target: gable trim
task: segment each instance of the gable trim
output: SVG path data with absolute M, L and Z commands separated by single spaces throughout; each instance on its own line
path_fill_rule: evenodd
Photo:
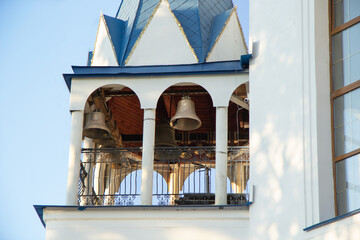
M 102 12 L 99 14 L 101 14 L 99 20 L 99 22 L 97 32 L 95 41 L 94 48 L 91 60 L 91 66 L 92 66 L 95 54 L 96 49 L 96 45 L 98 41 L 99 32 L 100 28 L 101 20 Z
M 248 53 L 249 55 L 248 48 L 248 47 L 245 41 L 245 39 L 242 27 L 239 19 L 238 14 L 236 14 L 236 18 L 239 26 L 241 35 L 242 37 L 243 43 L 245 47 L 247 55 Z M 235 8 L 236 9 L 237 9 L 236 5 Z

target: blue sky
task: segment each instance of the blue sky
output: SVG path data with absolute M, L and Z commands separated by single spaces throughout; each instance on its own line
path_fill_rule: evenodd
M 32 205 L 61 205 L 65 204 L 65 198 L 70 130 L 69 93 L 61 74 L 71 72 L 71 65 L 85 65 L 87 60 L 87 52 L 93 50 L 99 18 L 101 9 L 105 15 L 115 16 L 121 0 L 0 0 L 0 101 L 1 105 L 0 126 L 0 239 L 8 240 L 17 239 L 45 239 L 45 231 Z M 239 17 L 248 43 L 248 0 L 234 0 L 234 4 L 238 6 Z

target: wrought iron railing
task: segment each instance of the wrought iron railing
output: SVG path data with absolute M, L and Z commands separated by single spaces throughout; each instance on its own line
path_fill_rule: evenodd
M 214 204 L 215 200 L 215 147 L 156 147 L 154 153 L 153 194 L 153 204 L 158 205 L 207 205 Z M 113 205 L 117 206 L 126 205 L 140 205 L 142 148 L 108 148 L 106 149 L 82 149 L 83 156 L 80 169 L 79 192 L 79 205 Z M 247 182 L 249 178 L 249 149 L 242 147 L 228 147 L 228 181 L 227 179 L 228 204 L 236 205 L 244 204 L 248 201 L 247 186 Z

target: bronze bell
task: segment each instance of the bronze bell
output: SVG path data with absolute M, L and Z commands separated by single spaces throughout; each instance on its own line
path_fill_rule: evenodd
M 184 96 L 179 102 L 177 107 L 177 111 L 173 118 L 170 121 L 171 128 L 172 127 L 176 129 L 185 131 L 189 131 L 197 129 L 201 126 L 202 122 L 201 121 L 196 114 L 195 109 L 195 105 L 194 103 L 189 96 Z
M 106 125 L 105 120 L 105 115 L 97 109 L 94 111 L 87 115 L 87 119 L 83 132 L 84 136 L 93 139 L 109 139 L 110 137 L 110 131 Z
M 161 146 L 172 147 L 176 147 L 177 145 L 176 141 L 175 140 L 175 131 L 174 129 L 170 127 L 169 123 L 161 123 L 156 126 L 155 135 L 155 146 Z

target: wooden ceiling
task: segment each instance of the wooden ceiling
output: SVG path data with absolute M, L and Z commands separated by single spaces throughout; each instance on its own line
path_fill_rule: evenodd
M 210 95 L 201 87 L 197 86 L 174 86 L 167 89 L 160 98 L 157 105 L 156 118 L 156 123 L 167 122 L 175 115 L 177 106 L 183 95 L 189 95 L 194 102 L 197 116 L 201 119 L 202 125 L 199 129 L 186 133 L 176 130 L 177 139 L 192 135 L 195 139 L 197 134 L 211 136 L 213 142 L 215 134 L 215 118 L 216 110 L 213 106 Z M 123 137 L 124 146 L 138 146 L 133 142 L 141 142 L 143 130 L 143 111 L 140 107 L 140 103 L 138 98 L 129 88 L 124 88 L 119 91 L 111 91 L 111 89 L 104 89 L 104 96 L 111 99 L 106 102 L 109 109 L 120 133 Z M 230 101 L 228 116 L 229 139 L 233 139 L 240 135 L 244 144 L 248 141 L 248 129 L 249 117 L 248 110 L 242 109 L 237 105 Z M 243 84 L 233 93 L 242 98 L 246 98 L 246 90 Z M 239 126 L 236 125 L 238 118 Z M 239 134 L 236 134 L 237 130 Z

